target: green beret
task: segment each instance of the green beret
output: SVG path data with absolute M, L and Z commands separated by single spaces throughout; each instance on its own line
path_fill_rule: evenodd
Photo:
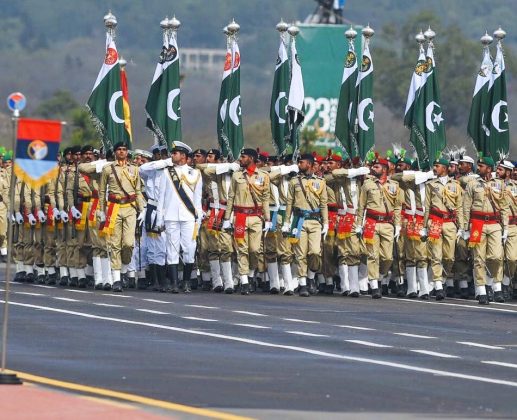
M 437 159 L 433 162 L 433 165 L 438 164 L 446 166 L 449 166 L 449 160 L 443 157 L 441 157 Z
M 484 164 L 493 168 L 495 165 L 495 163 L 492 157 L 490 156 L 483 156 L 478 159 L 478 163 Z

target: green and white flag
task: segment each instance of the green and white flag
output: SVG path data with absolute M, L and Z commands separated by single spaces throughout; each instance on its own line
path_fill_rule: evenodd
M 287 122 L 287 105 L 289 89 L 289 63 L 287 50 L 283 38 L 281 38 L 276 65 L 271 99 L 270 112 L 270 118 L 273 143 L 278 154 L 284 153 L 287 148 L 289 136 L 289 128 Z
M 113 37 L 110 33 L 107 33 L 106 42 L 106 53 L 104 61 L 86 105 L 89 111 L 95 126 L 100 134 L 103 145 L 106 150 L 112 149 L 114 144 L 120 141 L 124 141 L 129 142 L 128 134 L 125 128 L 123 105 L 123 93 L 121 87 L 121 83 L 119 57 Z
M 440 98 L 437 75 L 437 69 L 435 63 L 433 50 L 434 46 L 430 44 L 427 49 L 427 54 L 424 56 L 422 47 L 419 59 L 415 68 L 409 92 L 404 121 L 405 126 L 411 130 L 410 135 L 410 142 L 416 150 L 419 162 L 426 161 L 433 161 L 442 152 L 446 145 L 445 126 L 440 103 Z
M 473 141 L 476 150 L 484 153 L 488 152 L 490 139 L 490 107 L 489 86 L 491 85 L 493 69 L 493 63 L 488 46 L 483 50 L 483 58 L 480 69 L 477 76 L 472 101 L 467 130 L 468 134 Z
M 228 46 L 219 101 L 217 126 L 219 142 L 222 149 L 223 155 L 232 157 L 234 159 L 238 158 L 244 143 L 242 121 L 242 117 L 240 89 L 240 51 L 236 39 L 231 36 Z
M 490 124 L 489 128 L 490 136 L 488 143 L 488 147 L 483 152 L 491 155 L 494 159 L 498 159 L 500 153 L 507 154 L 509 150 L 509 141 L 510 143 L 508 113 L 507 94 L 505 64 L 501 42 L 498 42 L 496 56 L 494 61 L 493 74 L 493 79 L 490 84 L 488 94 L 490 98 L 489 118 Z
M 146 126 L 152 131 L 161 145 L 166 145 L 170 151 L 173 141 L 182 141 L 181 113 L 180 96 L 180 72 L 179 53 L 176 36 L 176 32 L 169 33 L 165 32 L 163 45 L 153 78 L 145 107 L 147 118 Z
M 355 120 L 352 119 L 352 109 L 356 107 L 357 93 L 357 84 L 358 71 L 357 58 L 354 47 L 353 41 L 349 41 L 349 49 L 345 61 L 336 119 L 335 135 L 350 156 L 354 157 L 359 155 L 358 145 L 353 134 Z
M 360 68 L 356 84 L 358 94 L 356 104 L 352 105 L 351 115 L 351 119 L 355 122 L 354 133 L 352 137 L 352 144 L 357 144 L 357 155 L 349 154 L 353 157 L 360 156 L 361 160 L 364 161 L 369 150 L 373 148 L 375 143 L 374 122 L 373 85 L 373 63 L 369 48 L 369 41 L 366 40 L 362 58 L 361 68 Z
M 287 107 L 288 111 L 288 116 L 290 136 L 290 142 L 294 152 L 298 150 L 299 143 L 298 140 L 298 129 L 300 124 L 304 121 L 305 113 L 305 108 L 304 103 L 305 97 L 303 79 L 301 65 L 298 57 L 295 38 L 292 36 L 291 43 L 291 77 L 289 89 L 288 103 Z

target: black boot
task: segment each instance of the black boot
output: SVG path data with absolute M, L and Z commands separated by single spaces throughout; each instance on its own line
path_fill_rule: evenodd
M 71 277 L 69 281 L 69 287 L 78 287 L 79 280 L 78 277 Z
M 491 302 L 495 301 L 494 300 L 494 294 L 492 286 L 488 286 L 487 284 L 486 289 L 486 293 L 488 297 L 488 301 Z
M 167 276 L 170 282 L 170 292 L 174 294 L 175 294 L 179 293 L 178 280 L 178 264 L 170 264 L 172 265 L 167 265 Z
M 33 272 L 34 271 L 30 271 L 26 274 L 25 278 L 25 282 L 30 283 L 34 283 L 36 277 Z
M 155 278 L 151 281 L 156 285 L 152 290 L 163 292 L 161 293 L 167 292 L 171 292 L 171 288 L 170 279 L 168 273 L 168 266 L 164 265 L 155 265 L 153 270 L 153 274 Z
M 26 273 L 27 272 L 21 271 L 15 274 L 13 281 L 16 282 L 23 283 L 25 279 Z
M 306 286 L 300 286 L 298 292 L 300 297 L 309 297 L 310 295 L 310 294 Z
M 502 285 L 502 289 L 503 297 L 505 300 L 509 300 L 510 299 L 510 295 L 509 286 L 507 285 Z
M 183 275 L 183 292 L 186 293 L 190 293 L 191 291 L 191 284 L 190 279 L 191 281 L 191 275 L 193 268 L 193 264 L 184 264 Z
M 47 285 L 56 285 L 57 281 L 57 274 L 55 273 L 51 274 L 48 274 L 46 282 Z
M 68 276 L 61 276 L 59 282 L 59 286 L 65 287 L 68 286 L 69 278 Z
M 90 275 L 86 275 L 86 280 L 88 289 L 89 288 L 94 287 L 95 283 L 94 276 Z
M 440 290 L 436 290 L 436 294 L 435 297 L 436 301 L 440 301 L 445 299 L 445 293 L 443 289 L 438 289 Z
M 308 291 L 310 295 L 314 295 L 318 292 L 317 291 L 314 278 L 312 279 L 307 278 L 307 291 Z
M 505 297 L 504 299 L 503 293 L 502 291 L 498 291 L 494 293 L 494 301 L 498 303 L 504 303 L 505 301 Z
M 447 286 L 446 289 L 446 297 L 450 298 L 454 298 L 455 294 L 455 290 L 453 286 Z
M 78 287 L 81 288 L 86 288 L 88 283 L 87 279 L 85 278 L 79 278 L 78 281 Z
M 382 296 L 388 296 L 389 292 L 388 285 L 384 284 L 385 285 L 381 285 L 381 290 L 382 292 L 381 291 Z M 373 291 L 372 293 L 372 298 L 373 296 Z
M 127 273 L 121 273 L 121 284 L 123 289 L 127 289 L 129 284 L 129 278 Z
M 480 295 L 478 298 L 478 303 L 481 305 L 489 305 L 488 295 Z
M 381 292 L 378 288 L 370 290 L 372 291 L 372 296 L 371 294 L 372 299 L 377 299 L 382 298 L 382 296 Z M 387 285 L 381 286 L 383 287 L 386 286 L 387 289 Z
M 152 287 L 153 292 L 154 291 L 164 291 L 160 289 L 160 284 L 158 280 L 158 265 L 154 264 L 150 264 L 148 267 L 149 271 L 148 283 L 150 287 Z
M 469 289 L 467 288 L 461 288 L 460 291 L 460 298 L 465 300 L 469 299 Z

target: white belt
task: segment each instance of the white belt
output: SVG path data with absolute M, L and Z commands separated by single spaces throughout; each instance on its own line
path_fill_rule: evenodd
M 210 203 L 209 206 L 211 208 L 220 210 L 221 209 L 226 210 L 227 206 L 222 204 L 217 205 L 216 203 Z
M 153 206 L 157 206 L 158 204 L 159 203 L 155 200 L 148 198 L 147 203 Z
M 415 216 L 413 215 L 416 213 L 411 210 L 406 210 L 408 209 L 404 210 L 405 215 L 411 216 Z
M 286 206 L 284 205 L 280 205 L 279 208 L 279 210 L 286 210 Z
M 351 208 L 347 208 L 347 213 L 351 214 L 356 215 L 356 209 Z
M 338 209 L 338 215 L 346 215 L 347 211 L 346 209 Z
M 415 214 L 419 216 L 422 216 L 423 217 L 425 213 L 424 211 L 415 210 Z
M 277 212 L 279 210 L 279 206 L 271 206 L 269 207 L 270 211 Z

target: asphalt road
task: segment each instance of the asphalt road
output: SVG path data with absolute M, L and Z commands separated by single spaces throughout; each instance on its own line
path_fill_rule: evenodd
M 356 299 L 333 296 L 303 298 L 265 295 L 221 295 L 198 291 L 186 296 L 134 291 L 117 294 L 23 284 L 12 284 L 10 297 L 8 363 L 10 369 L 61 380 L 110 389 L 198 407 L 205 407 L 258 418 L 356 418 L 362 412 L 365 418 L 380 413 L 401 417 L 517 417 L 517 303 L 494 304 L 481 308 L 476 302 L 449 299 L 442 303 L 386 298 L 374 301 L 367 297 Z

